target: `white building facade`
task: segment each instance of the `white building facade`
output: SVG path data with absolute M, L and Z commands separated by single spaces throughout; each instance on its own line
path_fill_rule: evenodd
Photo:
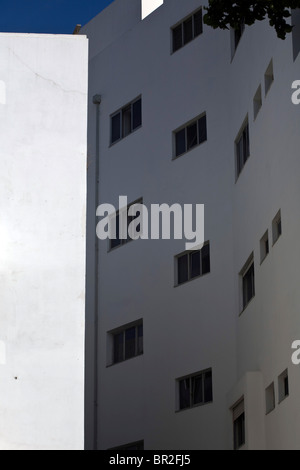
M 87 92 L 88 42 L 85 36 L 66 36 L 11 34 L 0 34 L 0 158 L 1 164 L 0 207 L 1 270 L 0 311 L 0 450 L 67 450 L 84 449 L 84 371 L 85 261 Z
M 238 32 L 214 30 L 202 24 L 202 3 L 196 0 L 168 0 L 142 21 L 140 0 L 116 0 L 81 30 L 90 39 L 89 86 L 87 293 L 86 404 L 86 449 L 132 448 L 164 450 L 219 449 L 299 449 L 300 415 L 298 400 L 300 385 L 300 369 L 291 362 L 292 343 L 300 338 L 299 307 L 300 303 L 299 272 L 300 252 L 297 248 L 300 230 L 299 207 L 300 198 L 299 123 L 300 108 L 292 104 L 292 82 L 300 80 L 299 53 L 299 15 L 293 15 L 297 27 L 285 41 L 279 40 L 266 21 Z M 145 204 L 205 204 L 205 247 L 201 253 L 185 253 L 185 240 L 144 240 L 111 243 L 96 240 L 96 208 L 101 202 L 117 206 L 120 195 L 128 196 L 128 204 L 141 200 Z

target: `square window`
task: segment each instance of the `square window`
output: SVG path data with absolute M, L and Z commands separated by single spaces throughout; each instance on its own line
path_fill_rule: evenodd
M 274 383 L 272 383 L 266 390 L 265 394 L 266 398 L 266 414 L 268 414 L 274 410 L 275 408 L 275 390 Z
M 112 144 L 124 138 L 140 127 L 142 124 L 142 109 L 141 98 L 138 98 L 130 103 L 124 107 L 118 112 L 111 116 L 111 144 Z
M 195 119 L 185 126 L 177 131 L 174 132 L 175 140 L 175 158 L 185 153 L 194 148 L 202 143 L 207 140 L 207 131 L 206 114 L 204 114 L 199 118 Z
M 188 409 L 193 407 L 213 402 L 213 393 L 212 370 L 208 368 L 208 370 L 177 380 L 179 397 L 179 410 L 183 410 Z
M 286 399 L 289 395 L 289 386 L 288 369 L 286 369 L 278 378 L 278 387 L 279 399 L 279 403 L 280 403 Z
M 202 34 L 203 30 L 202 8 L 189 16 L 180 23 L 172 28 L 172 49 L 173 53 L 175 52 L 190 42 L 197 37 Z
M 118 364 L 126 360 L 128 360 L 143 354 L 143 320 L 138 320 L 138 321 L 121 327 L 108 333 L 108 359 L 107 361 L 108 365 Z
M 201 250 L 197 250 L 186 252 L 176 257 L 175 258 L 177 265 L 177 274 L 176 285 L 180 285 L 186 282 L 204 275 L 210 273 L 210 246 L 209 242 L 206 242 Z

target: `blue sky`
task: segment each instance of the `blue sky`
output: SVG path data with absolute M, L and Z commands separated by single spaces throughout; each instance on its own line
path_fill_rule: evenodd
M 85 24 L 114 0 L 0 0 L 0 32 L 14 32 L 37 33 L 71 34 L 77 24 Z

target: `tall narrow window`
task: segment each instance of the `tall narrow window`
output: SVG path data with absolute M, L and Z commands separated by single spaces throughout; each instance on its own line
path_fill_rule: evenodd
M 260 85 L 257 90 L 253 100 L 253 108 L 254 114 L 254 118 L 255 120 L 262 106 L 262 96 L 261 85 Z
M 172 49 L 173 53 L 175 52 L 190 42 L 197 37 L 202 34 L 203 30 L 202 8 L 201 8 L 181 22 L 172 28 Z
M 244 399 L 242 399 L 238 404 L 234 406 L 232 410 L 233 418 L 234 441 L 234 450 L 238 450 L 244 445 L 245 445 L 246 440 L 245 425 L 245 410 Z
M 281 211 L 279 211 L 276 215 L 272 222 L 272 227 L 273 241 L 273 245 L 276 243 L 282 234 L 282 226 L 281 215 Z
M 241 310 L 243 311 L 248 305 L 252 299 L 255 295 L 255 277 L 254 264 L 253 253 L 245 265 L 240 273 L 242 288 L 242 306 Z
M 111 144 L 112 144 L 127 136 L 137 129 L 142 125 L 142 102 L 141 98 L 137 98 L 137 99 L 127 105 L 117 112 L 111 116 Z
M 138 209 L 136 212 L 136 215 L 134 216 L 129 215 L 129 210 L 135 206 L 137 207 L 143 203 L 143 199 L 141 199 L 127 206 L 122 212 L 118 212 L 112 216 L 112 224 L 114 224 L 116 229 L 116 236 L 115 238 L 111 236 L 109 240 L 109 249 L 111 250 L 118 247 L 128 243 L 128 242 L 132 240 L 129 229 L 130 224 L 136 219 L 140 217 L 141 213 Z M 142 229 L 139 223 L 136 228 L 137 235 L 140 234 Z
M 263 262 L 269 253 L 269 235 L 267 230 L 266 232 L 260 241 L 260 247 L 261 263 Z
M 235 143 L 236 151 L 236 165 L 237 177 L 239 176 L 247 161 L 250 155 L 249 131 L 249 129 L 248 120 L 243 126 L 239 133 Z
M 266 390 L 265 394 L 266 398 L 266 414 L 268 414 L 272 412 L 275 408 L 275 390 L 274 383 L 272 383 Z
M 287 369 L 279 376 L 278 381 L 278 386 L 279 400 L 279 404 L 289 396 L 289 386 L 288 369 Z

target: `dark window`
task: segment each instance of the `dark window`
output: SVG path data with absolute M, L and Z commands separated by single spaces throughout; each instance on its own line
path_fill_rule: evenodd
M 198 374 L 182 379 L 178 379 L 179 389 L 179 409 L 182 410 L 190 408 L 198 405 L 202 405 L 213 401 L 212 382 L 212 370 L 208 370 Z
M 116 142 L 117 141 L 121 138 L 121 131 L 120 127 L 121 123 L 121 114 L 119 113 L 114 116 L 113 116 L 111 120 L 112 134 L 111 139 L 112 143 Z
M 237 169 L 237 176 L 239 176 L 244 166 L 250 155 L 249 133 L 249 129 L 248 122 L 244 127 L 240 134 L 240 135 L 236 142 L 236 147 Z
M 137 211 L 135 216 L 128 216 L 128 212 L 131 207 L 137 204 L 142 204 L 142 199 L 132 204 L 128 205 L 127 209 L 127 218 L 125 213 L 120 215 L 119 211 L 115 216 L 116 232 L 116 238 L 110 238 L 109 243 L 110 250 L 123 245 L 127 243 L 133 239 L 130 237 L 129 228 L 131 222 L 140 217 L 141 214 L 140 211 Z M 141 227 L 139 223 L 136 227 L 136 232 L 137 234 L 141 233 Z M 123 232 L 123 236 L 128 238 L 121 238 L 121 222 L 124 226 Z
M 278 380 L 278 384 L 279 400 L 279 404 L 289 396 L 289 385 L 288 370 L 286 370 L 279 376 Z
M 179 285 L 210 272 L 210 247 L 209 242 L 206 242 L 202 249 L 193 251 L 187 252 L 177 257 L 177 284 Z
M 273 240 L 273 245 L 274 245 L 282 234 L 282 224 L 281 215 L 281 211 L 279 211 L 276 216 L 273 220 L 272 224 Z
M 133 326 L 125 327 L 120 331 L 120 330 L 116 333 L 111 333 L 113 337 L 113 363 L 116 364 L 143 354 L 143 324 L 139 322 Z
M 142 125 L 142 110 L 141 97 L 123 108 L 117 113 L 111 117 L 111 142 L 112 144 L 123 138 L 127 136 Z
M 207 129 L 206 114 L 205 114 L 199 118 L 198 118 L 178 131 L 175 131 L 175 158 L 185 153 L 200 144 L 207 140 Z
M 181 23 L 180 25 L 173 29 L 173 52 L 175 52 L 183 46 L 182 26 L 182 24 Z
M 176 133 L 176 157 L 186 152 L 186 131 L 187 130 L 183 129 L 182 130 Z
M 173 48 L 173 52 L 175 52 L 182 47 L 190 42 L 195 38 L 201 34 L 202 34 L 203 30 L 202 9 L 200 9 L 186 19 L 178 25 L 173 28 L 172 29 Z
M 245 413 L 242 413 L 234 422 L 234 449 L 237 450 L 241 448 L 245 443 Z
M 248 304 L 254 296 L 255 294 L 255 289 L 254 268 L 254 263 L 253 261 L 250 267 L 249 267 L 243 276 L 243 309 L 245 309 Z

